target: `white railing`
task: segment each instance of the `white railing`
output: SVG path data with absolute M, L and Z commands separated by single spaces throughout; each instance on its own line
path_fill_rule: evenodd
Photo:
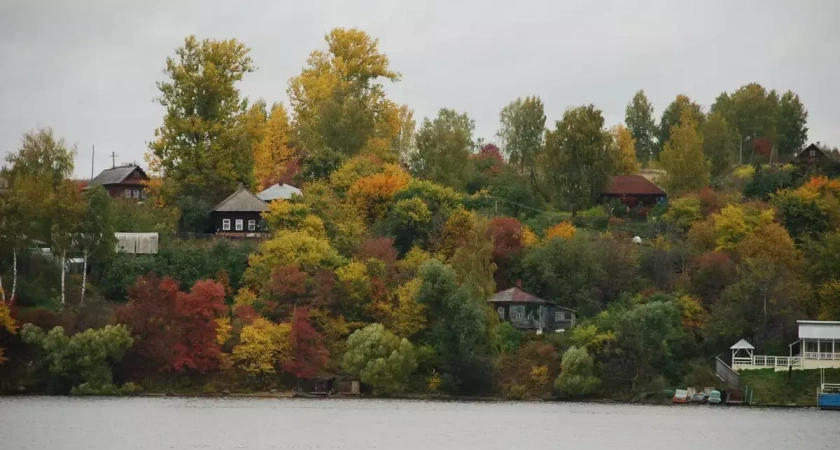
M 770 367 L 780 367 L 797 366 L 801 365 L 802 359 L 799 355 L 791 357 L 787 356 L 755 356 L 751 358 L 747 357 L 739 357 L 733 358 L 733 366 L 747 366 Z
M 840 353 L 820 352 L 804 352 L 802 356 L 806 359 L 817 360 L 840 360 Z

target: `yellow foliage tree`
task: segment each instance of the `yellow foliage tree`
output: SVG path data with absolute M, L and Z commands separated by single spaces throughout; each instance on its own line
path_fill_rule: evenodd
M 273 377 L 279 364 L 291 357 L 291 344 L 289 340 L 290 325 L 285 323 L 279 324 L 273 323 L 259 316 L 249 325 L 243 326 L 239 336 L 239 342 L 232 350 L 229 360 L 233 369 L 241 372 L 256 386 L 262 388 L 269 387 L 272 383 Z
M 615 164 L 614 173 L 617 175 L 626 175 L 638 173 L 640 167 L 636 157 L 635 140 L 629 130 L 623 125 L 618 125 L 611 130 L 613 141 L 613 148 Z
M 575 235 L 577 230 L 575 226 L 571 223 L 567 221 L 562 222 L 553 226 L 546 231 L 546 239 L 549 240 L 556 238 L 569 239 Z
M 11 312 L 8 306 L 4 302 L 0 301 L 0 331 L 4 330 L 12 334 L 16 334 L 17 328 L 17 324 L 15 320 L 11 317 Z M 6 361 L 5 355 L 4 357 L 5 349 L 2 347 L 0 347 L 0 366 Z
M 400 170 L 395 172 L 374 174 L 357 180 L 353 183 L 347 193 L 348 198 L 352 204 L 356 206 L 365 216 L 372 220 L 381 219 L 385 215 L 389 203 L 393 198 L 395 194 L 406 187 L 409 181 L 409 175 Z
M 262 138 L 253 146 L 254 162 L 253 176 L 256 190 L 263 190 L 278 182 L 286 170 L 286 166 L 296 155 L 289 145 L 290 133 L 291 133 L 287 111 L 282 103 L 277 103 L 273 107 L 262 131 Z

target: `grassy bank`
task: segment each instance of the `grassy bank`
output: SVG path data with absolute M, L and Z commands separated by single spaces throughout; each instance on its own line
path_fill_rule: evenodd
M 816 390 L 820 383 L 820 370 L 795 370 L 790 373 L 786 371 L 776 372 L 770 368 L 760 370 L 748 370 L 740 372 L 742 385 L 754 390 L 752 401 L 754 405 L 781 405 L 816 406 Z M 825 371 L 827 381 L 840 381 L 840 369 L 831 369 Z

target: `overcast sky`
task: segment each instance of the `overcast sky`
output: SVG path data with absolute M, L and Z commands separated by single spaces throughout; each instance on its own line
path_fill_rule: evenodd
M 491 140 L 497 129 L 499 110 L 518 96 L 539 95 L 544 101 L 550 127 L 569 106 L 593 103 L 602 110 L 609 125 L 623 121 L 625 106 L 637 89 L 644 89 L 653 103 L 656 116 L 680 92 L 708 108 L 718 94 L 754 81 L 783 92 L 790 89 L 799 94 L 809 112 L 809 140 L 840 146 L 840 0 L 617 1 L 445 0 L 410 1 L 384 0 L 235 1 L 231 0 L 0 0 L 0 149 L 4 154 L 18 149 L 23 131 L 48 126 L 78 148 L 76 176 L 89 177 L 92 145 L 96 145 L 95 171 L 110 167 L 110 152 L 118 153 L 117 162 L 141 161 L 165 111 L 153 101 L 166 59 L 189 33 L 202 38 L 238 38 L 248 45 L 259 68 L 241 83 L 241 92 L 253 100 L 262 97 L 269 103 L 286 100 L 287 79 L 299 73 L 310 51 L 324 47 L 323 35 L 334 27 L 359 27 L 380 40 L 380 49 L 390 57 L 393 69 L 402 73 L 403 80 L 387 87 L 391 98 L 415 109 L 415 117 L 433 116 L 441 106 L 467 112 L 476 122 L 476 136 Z

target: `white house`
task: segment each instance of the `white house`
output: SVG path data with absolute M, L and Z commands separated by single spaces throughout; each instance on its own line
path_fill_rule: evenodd
M 756 355 L 755 349 L 750 343 L 743 339 L 731 347 L 732 357 L 732 369 L 739 370 L 773 368 L 778 371 L 791 369 L 840 368 L 840 321 L 828 321 L 798 320 L 798 340 L 789 345 L 789 356 L 778 356 Z

